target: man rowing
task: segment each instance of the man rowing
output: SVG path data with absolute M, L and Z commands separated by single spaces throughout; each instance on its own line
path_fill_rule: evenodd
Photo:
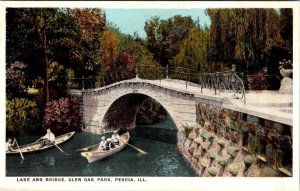
M 7 151 L 11 151 L 15 150 L 12 148 L 16 142 L 16 139 L 14 139 L 12 143 L 12 140 L 12 139 L 9 138 L 5 145 L 6 153 Z
M 47 131 L 46 135 L 45 135 L 42 137 L 40 138 L 45 141 L 42 142 L 42 146 L 40 147 L 45 147 L 43 146 L 54 144 L 55 139 L 55 135 L 52 133 L 50 129 L 47 129 Z

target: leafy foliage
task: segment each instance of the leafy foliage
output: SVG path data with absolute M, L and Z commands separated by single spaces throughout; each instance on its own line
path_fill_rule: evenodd
M 151 19 L 146 21 L 144 29 L 147 35 L 146 44 L 149 51 L 153 53 L 155 59 L 160 65 L 165 66 L 170 63 L 171 59 L 178 53 L 181 42 L 186 37 L 188 33 L 191 28 L 196 26 L 195 22 L 193 21 L 191 17 L 185 17 L 177 15 L 173 17 L 165 20 L 163 20 L 156 16 L 151 18 Z
M 216 70 L 219 70 L 221 64 L 228 64 L 237 63 L 238 69 L 242 69 L 248 73 L 253 73 L 261 69 L 262 67 L 267 66 L 273 72 L 278 68 L 276 59 L 285 52 L 280 34 L 280 29 L 278 29 L 279 23 L 279 14 L 273 9 L 208 9 L 208 14 L 212 20 L 211 31 L 211 39 L 212 39 L 209 53 L 216 65 Z
M 152 99 L 147 99 L 143 104 L 139 110 L 137 115 L 136 120 L 137 124 L 150 125 L 157 123 L 161 121 L 166 117 L 167 113 L 165 109 L 159 103 Z
M 100 61 L 101 65 L 101 69 L 102 71 L 106 71 L 113 70 L 115 66 L 118 56 L 118 47 L 117 49 L 118 43 L 118 38 L 116 34 L 112 31 L 108 30 L 103 33 L 103 35 L 101 41 L 100 52 L 101 50 L 101 57 Z
M 52 8 L 24 8 L 20 9 L 7 9 L 7 52 L 6 57 L 9 62 L 17 60 L 27 62 L 30 74 L 28 77 L 30 81 L 35 81 L 38 76 L 43 76 L 45 86 L 47 84 L 45 71 L 47 67 L 46 60 L 49 60 L 49 63 L 56 62 L 63 65 L 65 69 L 71 68 L 76 72 L 75 76 L 90 75 L 94 75 L 99 72 L 100 42 L 100 38 L 105 27 L 105 18 L 99 9 L 74 9 Z M 42 36 L 46 37 L 44 43 Z
M 282 37 L 284 41 L 285 39 L 286 47 L 290 50 L 288 51 L 292 51 L 293 35 L 293 24 L 292 26 L 293 20 L 293 14 L 292 9 L 291 9 L 283 8 L 285 9 L 280 9 L 280 31 L 281 37 Z
M 35 130 L 40 126 L 39 111 L 39 110 L 36 103 L 27 99 L 23 98 L 16 98 L 11 100 L 7 101 L 6 110 L 6 120 L 7 134 L 21 135 L 30 133 L 31 132 Z
M 123 52 L 122 57 L 122 63 L 126 68 L 129 72 L 134 72 L 134 71 L 136 64 L 136 59 L 134 55 L 130 55 L 129 53 L 125 52 Z
M 22 62 L 20 62 L 16 61 L 16 62 L 12 64 L 8 67 L 6 69 L 6 88 L 7 96 L 8 98 L 15 97 L 19 97 L 23 95 L 25 93 L 26 89 L 26 82 L 25 69 L 27 66 Z
M 209 66 L 207 63 L 207 53 L 208 37 L 209 33 L 207 27 L 204 32 L 202 29 L 194 27 L 194 28 L 189 29 L 191 30 L 187 33 L 187 36 L 181 43 L 178 54 L 177 54 L 173 58 L 171 62 L 171 66 L 188 68 L 192 69 L 196 71 L 206 72 L 209 71 Z
M 45 112 L 44 120 L 45 128 L 49 128 L 50 129 L 55 133 L 60 134 L 65 132 L 69 132 L 69 131 L 78 129 L 78 125 L 80 121 L 79 110 L 78 101 L 76 97 L 72 97 L 70 98 L 62 98 L 56 101 L 52 101 L 48 103 Z
M 53 63 L 50 63 L 48 75 L 49 75 L 49 84 L 50 88 L 61 89 L 65 87 L 66 85 L 66 80 L 65 75 L 66 77 L 66 72 L 63 65 L 61 65 L 56 62 L 51 62 Z
M 261 146 L 260 141 L 257 137 L 251 136 L 249 136 L 248 145 L 248 149 L 250 153 L 260 154 Z

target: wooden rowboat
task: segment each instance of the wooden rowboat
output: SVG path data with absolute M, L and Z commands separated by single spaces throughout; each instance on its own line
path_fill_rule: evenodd
M 86 148 L 82 149 L 79 150 L 83 151 L 82 150 L 85 152 L 81 152 L 81 155 L 87 159 L 89 163 L 95 162 L 95 161 L 103 159 L 117 153 L 123 149 L 125 147 L 129 140 L 130 136 L 128 132 L 120 136 L 120 144 L 118 147 L 110 149 L 111 150 L 105 151 L 98 151 L 98 148 L 99 144 L 96 144 Z
M 47 145 L 46 145 L 42 147 L 42 145 L 44 141 L 38 141 L 40 142 L 36 142 L 21 146 L 19 146 L 19 150 L 17 147 L 13 147 L 13 151 L 6 151 L 6 153 L 7 155 L 20 154 L 21 151 L 23 154 L 35 152 L 42 151 L 49 149 L 55 146 L 53 144 Z M 75 133 L 75 131 L 74 131 L 56 137 L 54 143 L 57 145 L 61 144 L 69 140 Z

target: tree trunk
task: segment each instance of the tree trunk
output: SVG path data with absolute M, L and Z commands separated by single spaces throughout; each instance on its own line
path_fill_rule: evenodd
M 45 107 L 48 102 L 49 100 L 48 81 L 48 64 L 49 66 L 48 59 L 48 54 L 46 48 L 47 50 L 46 45 L 46 31 L 45 26 L 42 31 L 42 45 L 44 52 L 44 86 L 43 91 L 44 103 Z

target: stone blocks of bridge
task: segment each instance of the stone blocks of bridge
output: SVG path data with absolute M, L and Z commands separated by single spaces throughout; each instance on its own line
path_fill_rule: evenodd
M 109 128 L 120 128 L 120 126 L 130 128 L 135 128 L 135 122 L 136 112 L 146 98 L 150 97 L 160 103 L 170 115 L 178 129 L 180 130 L 183 125 L 196 125 L 196 109 L 195 100 L 192 95 L 185 93 L 168 89 L 141 81 L 134 82 L 130 81 L 131 82 L 121 82 L 104 88 L 92 90 L 86 90 L 82 92 L 83 102 L 82 100 L 83 116 L 83 123 L 85 127 L 85 131 L 96 133 L 100 133 L 105 131 Z M 139 98 L 143 96 L 143 100 Z
M 267 176 L 292 176 L 292 134 L 291 136 L 292 127 L 290 126 L 238 112 L 212 105 L 198 102 L 197 105 L 197 119 L 198 125 L 191 127 L 187 127 L 182 131 L 178 132 L 178 139 L 177 146 L 187 161 L 199 176 L 248 176 L 252 177 Z

